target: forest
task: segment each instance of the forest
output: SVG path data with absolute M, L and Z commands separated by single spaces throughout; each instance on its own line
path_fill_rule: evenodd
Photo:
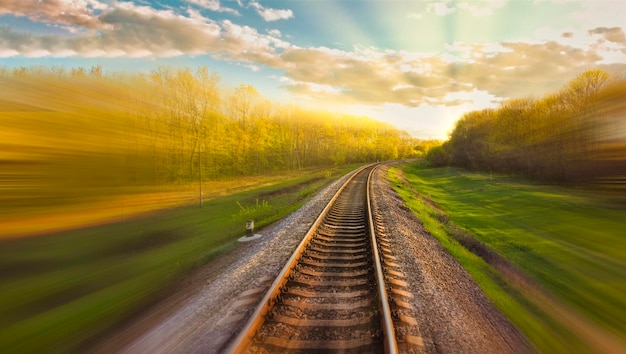
M 30 67 L 0 68 L 0 168 L 1 186 L 5 192 L 0 197 L 3 215 L 24 212 L 33 206 L 41 209 L 52 204 L 70 204 L 90 198 L 158 190 L 166 186 L 198 185 L 198 181 L 223 180 L 232 177 L 269 175 L 280 172 L 421 156 L 432 142 L 420 141 L 390 125 L 369 118 L 332 113 L 276 103 L 264 98 L 253 86 L 245 84 L 230 89 L 221 84 L 219 74 L 206 68 L 159 68 L 146 73 L 105 72 L 97 66 L 92 68 Z
M 626 78 L 611 75 L 601 70 L 588 70 L 576 77 L 559 91 L 539 98 L 522 98 L 503 101 L 498 109 L 488 109 L 467 113 L 458 121 L 444 144 L 428 152 L 427 158 L 431 164 L 439 166 L 450 165 L 483 171 L 516 174 L 542 182 L 562 184 L 597 185 L 623 188 L 626 177 Z

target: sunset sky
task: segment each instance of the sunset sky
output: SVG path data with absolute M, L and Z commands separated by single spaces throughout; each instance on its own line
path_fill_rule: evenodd
M 252 84 L 265 96 L 275 101 L 367 116 L 391 123 L 417 137 L 445 139 L 453 124 L 464 112 L 494 106 L 505 98 L 539 96 L 558 89 L 579 73 L 590 68 L 600 68 L 613 73 L 626 74 L 626 0 L 480 0 L 470 1 L 296 0 L 286 1 L 252 0 L 146 0 L 124 1 L 102 0 L 0 0 L 0 65 L 9 67 L 35 65 L 74 67 L 100 65 L 107 71 L 149 71 L 162 65 L 195 67 L 203 64 L 219 72 L 225 85 L 233 87 L 243 83 Z

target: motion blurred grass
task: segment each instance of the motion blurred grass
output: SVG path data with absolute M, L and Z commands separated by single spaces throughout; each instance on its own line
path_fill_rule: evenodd
M 61 352 L 75 352 L 84 350 L 93 341 L 121 322 L 136 314 L 157 298 L 170 291 L 177 278 L 236 244 L 236 239 L 244 234 L 245 220 L 254 219 L 256 228 L 261 228 L 293 212 L 327 183 L 355 167 L 347 166 L 276 182 L 270 185 L 206 200 L 202 209 L 195 205 L 166 210 L 123 222 L 43 236 L 5 240 L 0 242 L 0 312 L 0 351 L 8 353 Z M 257 208 L 259 201 L 265 207 Z
M 466 231 L 510 261 L 557 297 L 624 340 L 626 311 L 626 282 L 626 250 L 624 238 L 626 234 L 626 216 L 624 200 L 601 192 L 533 184 L 515 178 L 470 172 L 455 168 L 430 168 L 419 163 L 402 166 L 402 170 L 406 179 L 423 198 L 418 198 L 401 180 L 397 170 L 389 172 L 395 187 L 431 233 L 464 265 L 498 307 L 521 328 L 539 349 L 546 352 L 585 351 L 585 344 L 540 310 L 527 301 L 483 260 L 460 245 L 451 235 L 451 229 L 446 225 L 454 225 Z M 433 200 L 449 219 L 442 222 L 440 214 L 424 200 Z

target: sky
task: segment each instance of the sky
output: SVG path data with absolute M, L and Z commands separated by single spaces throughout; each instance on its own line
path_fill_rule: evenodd
M 616 75 L 626 75 L 626 0 L 255 0 L 0 0 L 0 66 L 14 67 L 35 65 L 72 67 L 101 65 L 105 71 L 150 71 L 162 66 L 206 67 L 218 72 L 226 85 L 252 84 L 264 96 L 277 102 L 371 117 L 394 125 L 419 138 L 446 139 L 455 122 L 466 112 L 493 107 L 510 98 L 538 97 L 557 90 L 586 69 L 600 68 Z

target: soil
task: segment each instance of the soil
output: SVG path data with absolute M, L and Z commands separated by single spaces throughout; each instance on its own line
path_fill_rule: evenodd
M 181 282 L 178 290 L 145 313 L 121 328 L 89 351 L 95 353 L 219 353 L 244 324 L 256 305 L 324 207 L 347 177 L 345 176 L 327 187 L 299 210 L 283 220 L 258 232 L 264 236 L 256 240 L 242 243 L 200 268 Z M 373 196 L 390 241 L 390 247 L 403 274 L 406 286 L 414 296 L 409 300 L 412 310 L 410 315 L 417 320 L 423 343 L 423 352 L 430 353 L 524 353 L 536 351 L 513 325 L 497 310 L 458 262 L 426 231 L 385 179 L 386 167 L 377 170 L 373 180 L 375 185 Z

